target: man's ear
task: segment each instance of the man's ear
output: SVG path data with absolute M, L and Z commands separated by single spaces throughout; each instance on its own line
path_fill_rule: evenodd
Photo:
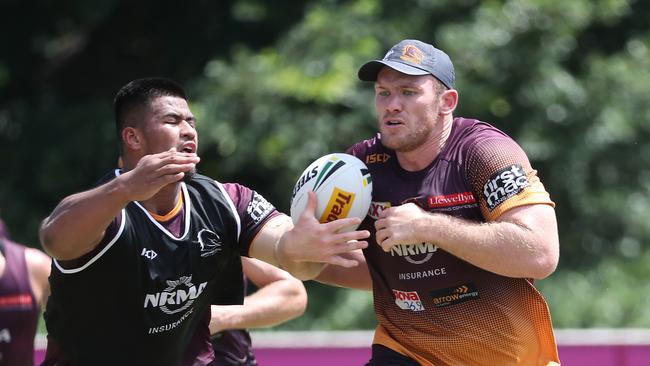
M 441 95 L 439 100 L 441 105 L 439 105 L 441 114 L 452 114 L 457 106 L 458 100 L 458 94 L 457 90 L 453 89 L 443 91 Z
M 122 139 L 123 146 L 131 150 L 138 150 L 142 149 L 143 139 L 141 135 L 139 130 L 133 127 L 125 127 L 122 131 L 121 135 Z

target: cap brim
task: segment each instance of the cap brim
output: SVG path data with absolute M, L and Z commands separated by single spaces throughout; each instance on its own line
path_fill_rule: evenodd
M 365 81 L 376 81 L 379 72 L 385 65 L 395 70 L 405 74 L 412 75 L 423 75 L 430 74 L 430 72 L 396 61 L 373 60 L 368 62 L 361 67 L 358 72 L 358 76 L 360 80 Z

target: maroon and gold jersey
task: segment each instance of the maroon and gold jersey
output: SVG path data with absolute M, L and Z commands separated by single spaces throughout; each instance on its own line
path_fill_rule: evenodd
M 476 120 L 456 118 L 448 140 L 438 157 L 426 168 L 415 173 L 401 169 L 394 152 L 382 146 L 380 136 L 356 144 L 347 151 L 366 163 L 373 178 L 373 200 L 370 211 L 360 228 L 370 230 L 369 246 L 364 252 L 373 281 L 374 304 L 379 323 L 373 343 L 384 345 L 425 365 L 558 365 L 559 361 L 550 316 L 546 302 L 530 280 L 506 277 L 481 269 L 438 248 L 435 243 L 417 243 L 396 246 L 386 253 L 375 241 L 374 223 L 382 209 L 412 201 L 427 211 L 442 213 L 479 222 L 496 221 L 506 210 L 523 205 L 538 204 L 554 205 L 521 148 L 509 137 L 494 127 Z

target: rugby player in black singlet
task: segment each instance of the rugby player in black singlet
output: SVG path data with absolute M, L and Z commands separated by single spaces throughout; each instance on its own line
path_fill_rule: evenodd
M 369 214 L 360 227 L 371 231 L 370 245 L 355 257 L 361 262 L 364 256 L 368 265 L 349 269 L 330 266 L 319 276 L 320 281 L 352 287 L 372 289 L 378 323 L 368 366 L 397 365 L 549 365 L 559 364 L 550 315 L 545 300 L 533 285 L 533 279 L 545 278 L 554 271 L 558 261 L 559 245 L 554 205 L 523 150 L 507 135 L 484 122 L 451 116 L 458 102 L 458 93 L 454 88 L 454 70 L 450 58 L 442 51 L 418 40 L 403 40 L 389 50 L 383 59 L 367 62 L 359 71 L 359 79 L 374 82 L 376 110 L 380 132 L 376 137 L 355 144 L 348 151 L 366 163 L 373 178 L 373 200 Z
M 314 218 L 315 200 L 313 193 L 305 211 L 294 227 L 289 216 L 281 214 L 258 193 L 239 184 L 222 184 L 208 177 L 196 173 L 198 137 L 195 129 L 197 121 L 189 108 L 185 91 L 175 82 L 162 78 L 148 78 L 131 81 L 116 94 L 115 111 L 124 167 L 107 174 L 95 188 L 66 197 L 41 224 L 40 235 L 43 246 L 55 259 L 50 280 L 52 293 L 44 314 L 49 338 L 44 365 L 207 365 L 214 360 L 209 328 L 210 304 L 241 304 L 243 297 L 242 270 L 240 256 L 249 256 L 282 266 L 299 278 L 312 278 L 328 263 L 350 266 L 358 263 L 353 259 L 345 258 L 344 253 L 366 247 L 367 230 L 338 233 L 340 229 L 358 224 L 360 219 L 343 219 L 322 225 Z M 326 255 L 307 251 L 313 242 L 329 249 Z

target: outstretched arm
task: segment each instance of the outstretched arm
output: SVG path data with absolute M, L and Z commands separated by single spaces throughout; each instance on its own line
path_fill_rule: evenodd
M 288 273 L 271 265 L 255 259 L 242 257 L 242 263 L 244 274 L 258 287 L 258 291 L 244 298 L 244 305 L 230 305 L 226 306 L 212 305 L 211 310 L 210 333 L 214 334 L 222 330 L 269 327 L 288 321 L 303 314 L 307 304 L 307 293 L 301 281 L 293 277 Z
M 152 197 L 164 186 L 181 180 L 185 173 L 193 169 L 199 158 L 194 154 L 176 152 L 174 148 L 162 153 L 144 156 L 133 170 L 127 172 L 104 184 L 93 189 L 66 197 L 42 223 L 39 234 L 43 247 L 52 257 L 62 260 L 75 259 L 91 251 L 103 238 L 105 230 L 111 222 L 130 201 L 143 201 Z
M 358 226 L 361 220 L 357 218 L 345 218 L 326 223 L 319 223 L 314 214 L 316 206 L 316 197 L 313 192 L 309 192 L 308 204 L 294 227 L 290 218 L 285 215 L 279 215 L 269 220 L 260 231 L 251 244 L 249 253 L 251 257 L 260 259 L 286 270 L 296 277 L 302 280 L 313 279 L 319 274 L 326 264 L 333 264 L 345 267 L 352 267 L 358 264 L 356 260 L 346 258 L 343 254 L 367 247 L 367 241 L 357 241 L 367 238 L 370 233 L 366 230 L 361 230 L 346 232 L 338 232 L 347 227 Z

